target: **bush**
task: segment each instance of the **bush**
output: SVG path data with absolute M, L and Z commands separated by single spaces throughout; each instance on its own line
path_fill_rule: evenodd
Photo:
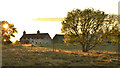
M 31 45 L 31 47 L 35 47 L 35 45 Z

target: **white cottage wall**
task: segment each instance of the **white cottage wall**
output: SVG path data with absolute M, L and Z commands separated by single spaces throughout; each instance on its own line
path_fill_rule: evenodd
M 42 38 L 44 39 L 38 38 L 40 39 L 34 38 L 35 39 L 29 38 L 31 39 L 26 38 L 26 40 L 29 40 L 29 44 L 51 44 L 52 43 L 50 38 L 48 36 L 46 37 Z

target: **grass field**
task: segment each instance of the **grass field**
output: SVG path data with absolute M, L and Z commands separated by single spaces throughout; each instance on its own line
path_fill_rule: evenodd
M 117 56 L 120 54 L 120 52 L 118 52 L 118 50 L 117 45 L 112 45 L 114 44 L 109 45 L 109 48 L 108 46 L 102 47 L 98 47 L 98 50 L 97 47 L 92 50 L 90 50 L 90 51 L 86 53 L 82 52 L 81 47 L 79 46 L 68 46 L 61 44 L 47 45 L 43 44 L 45 45 L 39 45 L 34 47 L 26 46 L 28 47 L 24 46 L 14 46 L 8 45 L 4 47 L 8 47 L 4 49 L 3 48 L 2 55 L 2 65 L 5 66 L 94 66 L 92 65 L 97 66 L 118 66 L 120 62 L 120 57 Z M 54 53 L 53 50 L 53 46 L 54 48 Z
M 78 50 L 82 50 L 82 47 L 79 45 L 68 45 L 68 46 L 64 44 L 41 44 L 37 46 L 50 48 L 54 49 L 52 48 L 57 49 L 70 50 L 74 51 Z M 105 44 L 100 44 L 93 48 L 92 50 L 96 50 L 99 51 L 97 50 L 102 51 L 106 51 L 115 52 L 119 52 L 118 49 L 119 51 L 118 44 L 110 43 L 112 44 L 107 44 L 103 43 Z

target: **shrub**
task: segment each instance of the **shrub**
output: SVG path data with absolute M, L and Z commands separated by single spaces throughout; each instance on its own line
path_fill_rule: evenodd
M 35 47 L 35 45 L 31 45 L 31 47 Z

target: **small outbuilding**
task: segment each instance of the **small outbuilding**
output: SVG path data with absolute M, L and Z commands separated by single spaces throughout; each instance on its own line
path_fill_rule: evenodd
M 64 35 L 60 34 L 56 34 L 53 38 L 52 43 L 55 44 L 64 44 Z

